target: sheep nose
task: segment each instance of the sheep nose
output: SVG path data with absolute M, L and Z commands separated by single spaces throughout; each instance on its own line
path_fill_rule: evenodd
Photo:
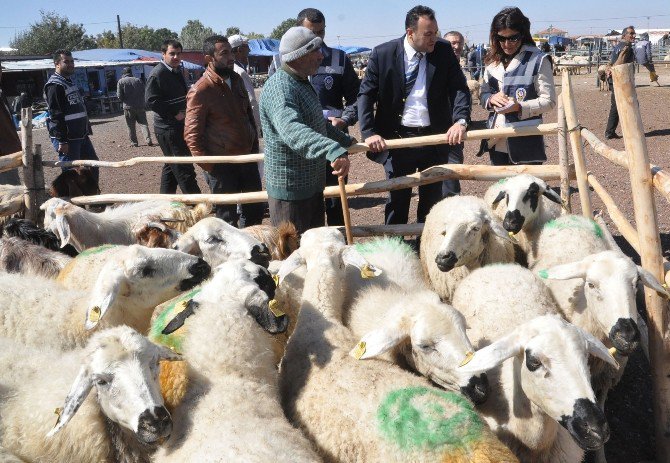
M 211 267 L 207 262 L 202 259 L 198 259 L 196 263 L 192 264 L 188 269 L 191 274 L 196 278 L 204 279 L 209 275 L 211 271 Z
M 451 251 L 447 253 L 440 253 L 436 256 L 435 261 L 440 271 L 445 272 L 449 271 L 453 269 L 458 260 L 456 256 L 455 252 Z
M 169 436 L 172 431 L 172 420 L 170 415 L 166 408 L 162 406 L 155 406 L 153 410 L 146 409 L 140 416 L 138 422 L 138 430 L 137 432 L 139 440 L 147 444 L 153 444 L 160 440 Z
M 609 426 L 603 413 L 595 403 L 585 398 L 580 398 L 575 401 L 572 416 L 565 416 L 560 420 L 560 424 L 567 429 L 580 447 L 585 450 L 596 450 L 602 447 L 606 443 L 609 438 L 610 432 Z
M 640 333 L 636 323 L 631 318 L 619 318 L 610 332 L 609 337 L 619 353 L 623 355 L 629 355 L 636 349 L 639 344 L 640 338 Z
M 262 244 L 258 245 L 254 245 L 251 251 L 251 260 L 252 262 L 262 266 L 267 267 L 271 258 L 269 251 L 266 245 Z
M 514 233 L 518 233 L 521 229 L 524 223 L 525 219 L 521 214 L 519 210 L 515 210 L 513 211 L 508 211 L 505 215 L 503 222 L 503 227 L 508 231 Z
M 463 394 L 467 397 L 476 405 L 484 403 L 487 399 L 489 394 L 489 382 L 486 374 L 484 373 L 478 376 L 472 376 L 466 386 L 460 388 L 462 394 Z

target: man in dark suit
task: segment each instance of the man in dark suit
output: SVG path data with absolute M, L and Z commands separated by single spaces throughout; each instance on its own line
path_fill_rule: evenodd
M 447 146 L 462 144 L 470 116 L 470 94 L 464 76 L 450 44 L 444 41 L 438 41 L 438 28 L 433 9 L 423 6 L 416 6 L 406 14 L 406 36 L 377 46 L 372 51 L 358 97 L 358 107 L 361 132 L 372 153 L 371 159 L 384 165 L 387 179 L 408 175 L 435 165 L 463 162 Z M 412 189 L 392 190 L 385 209 L 385 224 L 407 224 Z M 432 134 L 445 134 L 446 144 L 419 148 L 396 149 L 387 152 L 385 139 L 392 139 L 422 136 Z M 419 201 L 417 221 L 423 222 L 431 207 L 442 199 L 442 181 L 419 187 Z M 451 189 L 455 194 L 460 191 L 458 181 L 454 180 Z

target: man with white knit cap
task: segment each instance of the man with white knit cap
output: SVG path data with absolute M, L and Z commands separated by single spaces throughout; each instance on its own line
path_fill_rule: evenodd
M 265 176 L 269 202 L 271 223 L 275 225 L 287 220 L 294 223 L 299 233 L 325 224 L 323 194 L 326 178 L 326 165 L 324 158 L 329 161 L 335 176 L 346 176 L 349 169 L 347 148 L 356 141 L 324 119 L 320 102 L 308 79 L 318 68 L 323 58 L 320 49 L 323 40 L 305 27 L 297 26 L 289 29 L 282 38 L 279 46 L 283 65 L 265 84 L 260 103 L 260 112 L 265 144 Z
M 234 34 L 227 38 L 232 49 L 232 52 L 235 59 L 234 70 L 242 79 L 250 101 L 257 127 L 260 131 L 261 126 L 258 102 L 256 98 L 253 84 L 248 72 L 248 58 L 250 50 L 247 37 L 239 34 Z

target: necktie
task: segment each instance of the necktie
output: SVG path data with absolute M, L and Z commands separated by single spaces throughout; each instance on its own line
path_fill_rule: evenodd
M 405 74 L 405 98 L 410 94 L 418 76 L 419 66 L 420 68 L 420 62 L 423 57 L 423 53 L 418 52 L 414 55 L 416 59 L 409 62 L 407 71 Z

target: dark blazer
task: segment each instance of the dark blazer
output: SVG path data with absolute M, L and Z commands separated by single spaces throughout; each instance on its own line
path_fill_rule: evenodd
M 400 127 L 404 106 L 404 36 L 375 47 L 371 53 L 365 75 L 358 96 L 358 108 L 360 127 L 363 139 L 376 134 L 386 139 L 398 138 L 397 133 Z M 463 119 L 470 121 L 471 96 L 466 83 L 466 79 L 449 42 L 437 41 L 433 52 L 426 55 L 426 74 L 428 111 L 431 123 L 429 134 L 445 133 L 456 120 Z M 384 159 L 373 159 L 380 163 Z

